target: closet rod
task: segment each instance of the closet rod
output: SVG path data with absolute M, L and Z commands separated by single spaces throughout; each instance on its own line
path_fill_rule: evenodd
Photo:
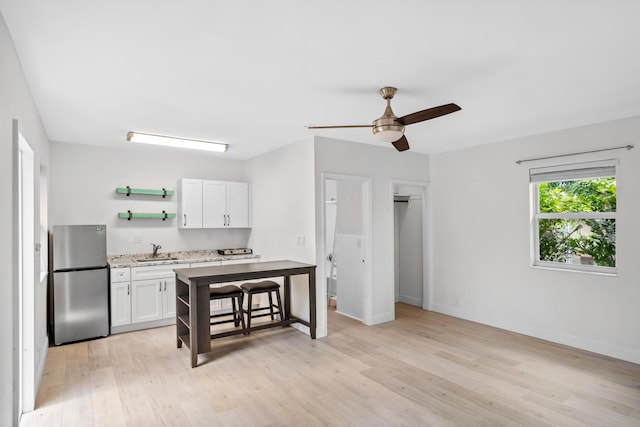
M 606 151 L 615 150 L 626 148 L 627 150 L 631 150 L 635 145 L 628 145 L 624 146 L 614 147 L 609 148 L 594 150 L 574 153 L 557 155 L 535 158 L 519 160 L 514 163 L 519 164 L 527 162 L 557 158 L 585 154 L 600 152 Z

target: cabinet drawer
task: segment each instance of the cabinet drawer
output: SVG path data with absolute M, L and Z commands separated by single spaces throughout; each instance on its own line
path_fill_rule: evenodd
M 189 268 L 189 264 L 181 264 L 173 264 L 157 266 L 131 267 L 131 280 L 134 281 L 140 280 L 159 279 L 175 277 L 174 269 Z
M 126 282 L 130 281 L 130 269 L 129 267 L 125 267 L 123 268 L 112 268 L 110 272 L 111 276 L 110 275 L 111 279 L 110 278 L 111 283 Z

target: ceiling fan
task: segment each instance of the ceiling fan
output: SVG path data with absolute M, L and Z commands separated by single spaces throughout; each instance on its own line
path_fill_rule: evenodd
M 371 125 L 349 125 L 327 126 L 307 126 L 308 129 L 352 128 L 371 128 L 374 134 L 380 141 L 392 143 L 395 148 L 401 152 L 409 149 L 408 141 L 404 134 L 404 126 L 432 119 L 461 110 L 461 107 L 453 103 L 430 108 L 400 117 L 396 116 L 391 109 L 390 102 L 398 90 L 394 87 L 383 87 L 379 92 L 383 98 L 387 101 L 387 105 L 384 114 L 373 122 Z

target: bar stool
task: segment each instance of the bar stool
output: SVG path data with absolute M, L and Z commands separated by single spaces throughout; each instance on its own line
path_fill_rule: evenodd
M 232 313 L 227 313 L 210 315 L 211 320 L 209 325 L 215 325 L 233 322 L 235 327 L 242 325 L 242 328 L 245 329 L 245 323 L 242 310 L 243 304 L 243 291 L 238 286 L 232 285 L 227 285 L 220 287 L 210 287 L 210 301 L 231 298 L 232 304 Z M 213 319 L 230 316 L 231 314 L 232 319 L 220 320 L 216 321 Z
M 259 317 L 270 316 L 271 320 L 275 320 L 275 314 L 279 315 L 281 321 L 283 320 L 281 299 L 279 290 L 280 286 L 277 282 L 266 280 L 265 281 L 249 283 L 244 283 L 240 286 L 243 292 L 247 294 L 247 310 L 242 309 L 247 313 L 247 334 L 250 333 L 251 323 L 251 319 Z M 260 293 L 267 293 L 269 298 L 269 306 L 255 309 L 252 306 L 252 296 Z M 277 304 L 273 303 L 272 292 L 276 295 Z M 264 311 L 266 310 L 270 311 L 267 313 L 257 314 L 254 312 Z M 273 311 L 275 307 L 278 311 Z

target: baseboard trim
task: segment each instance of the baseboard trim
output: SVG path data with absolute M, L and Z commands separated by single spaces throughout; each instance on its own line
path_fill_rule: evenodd
M 294 323 L 290 325 L 288 325 L 295 329 L 305 334 L 310 336 L 310 328 L 302 324 L 298 323 Z
M 432 311 L 475 322 L 544 340 L 588 351 L 622 360 L 638 364 L 640 364 L 640 351 L 611 344 L 596 341 L 585 338 L 557 332 L 511 321 L 498 319 L 469 312 L 458 307 L 449 306 L 440 304 L 433 304 Z
M 110 334 L 115 334 L 140 330 L 159 327 L 167 326 L 176 324 L 176 318 L 168 318 L 154 321 L 138 323 L 133 323 L 133 324 L 111 327 Z
M 376 314 L 374 314 L 372 318 L 372 322 L 367 325 L 374 325 L 384 323 L 395 320 L 395 312 L 393 311 L 389 311 L 387 312 Z
M 422 307 L 423 304 L 423 300 L 419 298 L 403 295 L 398 295 L 397 298 L 397 302 L 403 303 L 415 306 Z
M 38 362 L 37 368 L 35 374 L 35 383 L 34 396 L 37 397 L 44 373 L 45 369 L 48 352 L 49 344 L 49 336 L 45 335 L 40 345 L 41 350 L 42 349 L 40 358 Z

